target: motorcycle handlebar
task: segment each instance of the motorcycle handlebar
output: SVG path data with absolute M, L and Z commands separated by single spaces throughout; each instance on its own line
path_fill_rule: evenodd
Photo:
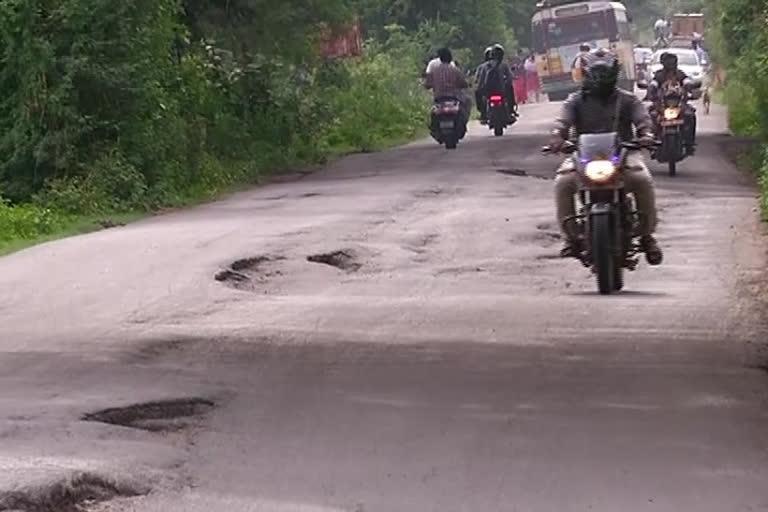
M 545 154 L 555 154 L 559 153 L 570 154 L 574 152 L 578 149 L 578 145 L 568 141 L 566 141 L 561 148 L 554 148 L 550 145 L 543 146 L 540 151 Z M 660 141 L 656 140 L 650 145 L 642 141 L 643 143 L 638 139 L 638 140 L 627 142 L 622 142 L 620 147 L 631 150 L 639 150 L 650 147 L 659 146 L 662 144 Z

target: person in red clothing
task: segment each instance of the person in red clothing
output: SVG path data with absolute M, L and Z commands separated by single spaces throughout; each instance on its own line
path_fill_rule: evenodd
M 534 55 L 530 54 L 524 65 L 526 80 L 526 85 L 529 98 L 533 95 L 536 102 L 540 102 L 539 78 Z
M 525 70 L 524 66 L 525 62 L 524 54 L 522 49 L 518 49 L 517 55 L 513 60 L 513 69 L 514 81 L 513 81 L 515 96 L 518 100 L 518 104 L 523 104 L 527 102 L 528 97 Z

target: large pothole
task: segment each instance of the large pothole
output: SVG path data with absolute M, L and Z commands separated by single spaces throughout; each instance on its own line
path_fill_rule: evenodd
M 221 282 L 238 289 L 253 289 L 257 284 L 265 282 L 269 278 L 282 275 L 281 271 L 270 266 L 275 262 L 284 260 L 285 258 L 280 256 L 264 255 L 240 259 L 235 261 L 226 268 L 221 270 L 214 275 L 215 280 Z
M 534 241 L 545 247 L 549 247 L 562 241 L 562 235 L 551 223 L 546 222 L 536 225 L 537 231 L 532 236 Z
M 96 504 L 123 497 L 134 497 L 147 494 L 149 489 L 136 483 L 119 482 L 113 479 L 90 473 L 78 473 L 70 477 L 44 485 L 0 493 L 0 511 L 49 512 L 84 512 L 90 507 Z
M 85 421 L 97 422 L 144 430 L 152 432 L 172 432 L 182 430 L 194 425 L 200 418 L 212 410 L 215 406 L 214 402 L 201 398 L 187 398 L 181 399 L 143 403 L 117 408 L 112 408 L 86 414 L 81 418 Z
M 357 260 L 357 254 L 352 250 L 346 249 L 348 250 L 340 250 L 331 252 L 311 255 L 306 258 L 310 262 L 328 265 L 349 272 L 354 272 L 360 269 L 363 266 Z

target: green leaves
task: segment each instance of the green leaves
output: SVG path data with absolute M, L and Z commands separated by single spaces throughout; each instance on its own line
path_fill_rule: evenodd
M 768 219 L 768 0 L 716 0 L 708 12 L 715 22 L 714 40 L 717 44 L 716 51 L 721 63 L 727 67 L 728 74 L 725 95 L 729 108 L 729 122 L 731 130 L 738 135 L 750 135 L 759 137 L 763 144 L 763 164 L 759 170 L 759 182 L 762 194 L 761 204 L 764 218 Z
M 249 182 L 269 168 L 324 158 L 330 153 L 345 150 L 369 150 L 420 131 L 426 122 L 429 99 L 418 83 L 427 56 L 441 46 L 450 45 L 463 68 L 473 66 L 489 43 L 500 42 L 512 51 L 518 34 L 527 32 L 534 2 L 489 0 L 471 2 L 424 0 L 135 0 L 3 0 L 0 8 L 0 191 L 14 203 L 14 218 L 31 219 L 18 204 L 28 202 L 69 215 L 152 208 L 212 196 L 235 183 Z M 362 20 L 368 38 L 365 57 L 341 62 L 324 60 L 317 55 L 318 40 L 324 32 L 357 16 Z M 6 219 L 10 207 L 3 203 Z
M 465 49 L 471 58 L 473 64 L 482 60 L 482 55 L 485 48 L 494 43 L 503 43 L 510 51 L 517 46 L 516 34 L 524 34 L 527 42 L 531 17 L 535 8 L 535 1 L 476 0 L 471 2 L 456 0 L 359 0 L 359 8 L 369 36 L 383 39 L 387 38 L 386 27 L 395 24 L 403 27 L 410 34 L 418 33 L 424 56 L 431 55 L 438 47 L 447 45 L 455 49 Z
M 0 84 L 3 94 L 0 99 L 0 182 L 10 199 L 26 199 L 49 178 L 66 178 L 81 174 L 88 164 L 110 148 L 119 146 L 122 137 L 152 119 L 152 114 L 165 95 L 161 85 L 171 73 L 168 49 L 175 36 L 177 8 L 176 0 L 138 0 L 114 3 L 101 0 L 25 0 L 0 3 L 0 31 L 3 35 L 0 50 Z M 144 168 L 151 163 L 136 155 L 136 165 Z

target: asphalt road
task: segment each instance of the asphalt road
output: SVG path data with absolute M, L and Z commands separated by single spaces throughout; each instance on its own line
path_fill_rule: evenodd
M 597 296 L 591 274 L 576 262 L 556 259 L 560 244 L 553 219 L 552 174 L 558 160 L 537 153 L 558 105 L 525 106 L 523 120 L 501 139 L 477 125 L 455 153 L 426 140 L 377 154 L 351 156 L 298 180 L 257 188 L 212 204 L 26 250 L 0 261 L 0 510 L 73 510 L 77 502 L 98 510 L 156 512 L 232 512 L 675 511 L 724 512 L 768 510 L 768 375 L 761 369 L 767 317 L 756 297 L 763 285 L 766 248 L 757 219 L 755 190 L 731 165 L 721 149 L 728 142 L 721 108 L 701 118 L 699 154 L 683 163 L 674 180 L 654 163 L 662 210 L 659 237 L 667 259 L 661 268 L 642 266 L 627 278 L 627 292 L 611 297 Z M 86 413 L 162 400 L 187 400 L 114 411 L 84 420 Z

